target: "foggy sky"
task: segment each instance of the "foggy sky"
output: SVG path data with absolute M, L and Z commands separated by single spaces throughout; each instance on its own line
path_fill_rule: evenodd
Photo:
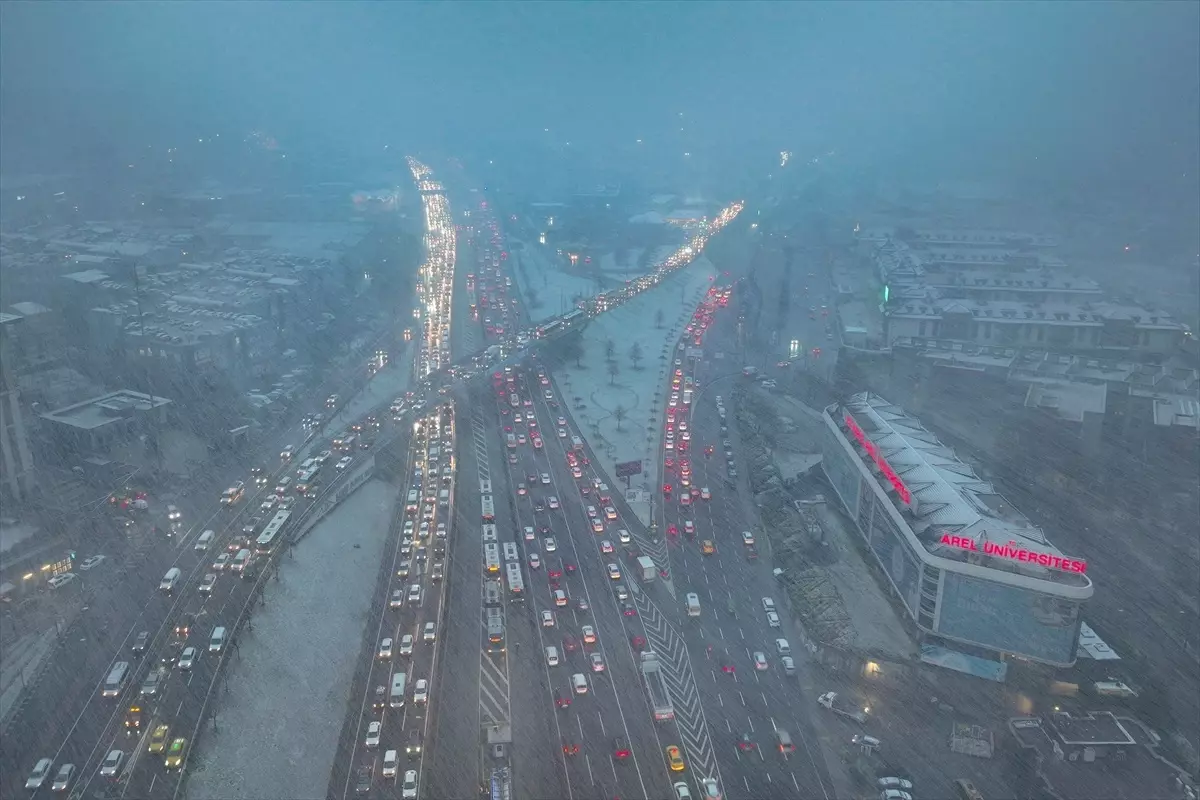
M 5 170 L 45 161 L 81 143 L 118 148 L 213 132 L 268 131 L 282 142 L 322 141 L 341 148 L 486 149 L 489 142 L 578 149 L 593 160 L 628 155 L 637 139 L 659 158 L 677 158 L 688 150 L 712 159 L 740 159 L 748 149 L 805 153 L 834 149 L 871 160 L 1002 175 L 1013 171 L 1195 183 L 1197 164 L 1200 14 L 1196 3 L 669 3 L 193 3 L 126 2 L 0 4 L 0 94 Z

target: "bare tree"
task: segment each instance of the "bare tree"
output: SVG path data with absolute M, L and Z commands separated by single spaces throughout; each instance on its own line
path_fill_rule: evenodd
M 610 361 L 608 365 L 608 372 L 610 376 L 610 385 L 614 385 L 616 376 L 619 372 L 619 367 L 615 361 Z
M 627 410 L 622 405 L 618 405 L 613 411 L 613 415 L 617 422 L 617 431 L 622 431 L 621 425 L 627 414 Z
M 660 329 L 663 327 L 664 323 L 665 316 L 663 310 L 660 308 L 656 310 L 654 320 L 656 328 Z
M 630 348 L 629 357 L 634 366 L 635 370 L 640 370 L 640 363 L 644 356 L 640 343 L 635 341 Z
M 611 360 L 613 359 L 615 351 L 615 343 L 611 338 L 606 340 L 605 347 L 605 355 L 606 359 Z

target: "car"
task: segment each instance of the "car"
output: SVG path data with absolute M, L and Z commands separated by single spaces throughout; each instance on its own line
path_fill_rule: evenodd
M 636 607 L 628 600 L 621 601 L 621 609 L 624 616 L 631 617 L 637 615 Z
M 702 487 L 700 490 L 700 498 L 703 500 L 711 500 L 711 493 L 710 489 L 706 487 Z
M 132 653 L 141 653 L 145 652 L 149 641 L 150 635 L 149 631 L 141 631 L 136 636 L 131 646 Z
M 198 592 L 202 594 L 210 594 L 212 592 L 218 577 L 216 573 L 207 573 L 198 588 Z
M 550 485 L 551 481 L 549 473 L 544 472 L 540 474 L 540 480 L 542 485 Z
M 148 742 L 147 749 L 148 753 L 162 753 L 166 748 L 169 736 L 169 725 L 162 723 L 153 728 Z
M 580 596 L 577 600 L 577 608 L 579 611 L 586 612 L 590 610 L 590 606 L 586 599 Z
M 613 739 L 613 758 L 617 760 L 627 760 L 631 755 L 631 750 L 627 741 L 623 736 L 615 736 Z
M 776 628 L 780 628 L 780 618 L 776 612 L 768 612 L 766 616 L 769 627 Z
M 106 555 L 94 555 L 83 560 L 80 564 L 79 569 L 86 572 L 106 560 Z
M 604 672 L 606 668 L 602 653 L 591 653 L 589 658 L 591 669 L 594 673 Z
M 555 625 L 554 611 L 547 609 L 541 612 L 541 621 L 543 627 L 554 627 Z
M 446 522 L 438 522 L 436 529 L 435 534 L 437 538 L 446 538 L 448 534 L 448 531 Z
M 523 537 L 526 542 L 530 542 L 535 541 L 536 537 L 535 529 L 531 526 L 523 526 Z
M 25 789 L 35 791 L 43 786 L 53 766 L 53 759 L 49 758 L 41 758 L 35 765 L 25 783 Z
M 517 438 L 518 444 L 523 445 L 527 443 L 527 436 L 523 433 L 518 433 Z
M 335 466 L 339 470 L 345 470 L 352 462 L 352 457 L 346 456 L 339 460 Z
M 167 749 L 164 761 L 164 767 L 169 770 L 176 769 L 181 769 L 185 757 L 187 752 L 188 740 L 183 737 L 175 737 Z
M 749 546 L 755 544 L 755 537 L 751 531 L 741 531 L 741 538 L 744 545 Z
M 48 584 L 54 589 L 58 589 L 76 579 L 76 573 L 67 572 L 52 577 L 48 580 Z
M 560 504 L 559 500 L 557 496 L 550 496 L 548 499 L 548 505 L 550 509 L 560 509 Z
M 719 786 L 715 778 L 711 777 L 705 777 L 700 783 L 704 800 L 722 800 L 722 795 L 720 791 Z
M 189 646 L 183 649 L 177 663 L 177 667 L 182 670 L 188 670 L 192 669 L 195 663 L 198 653 L 197 648 Z
M 711 555 L 715 553 L 715 543 L 711 540 L 703 540 L 701 544 L 701 552 L 705 555 Z
M 686 765 L 683 759 L 681 751 L 679 747 L 675 745 L 670 745 L 666 747 L 666 756 L 669 767 L 671 771 L 679 772 L 684 770 Z
M 621 576 L 621 572 L 619 566 L 613 562 L 609 562 L 606 566 L 608 576 L 613 580 L 620 580 Z
M 355 775 L 355 793 L 364 795 L 370 793 L 372 784 L 373 768 L 372 764 L 364 764 L 357 769 Z
M 769 669 L 769 664 L 765 655 L 762 651 L 754 651 L 752 656 L 754 664 L 756 670 L 762 671 Z
M 427 679 L 418 679 L 414 685 L 413 702 L 416 704 L 426 704 L 428 700 L 428 695 L 429 685 Z
M 892 788 L 882 790 L 879 796 L 880 800 L 914 800 L 908 792 Z
M 117 749 L 112 749 L 107 755 L 102 763 L 100 770 L 100 776 L 112 779 L 117 777 L 125 757 L 124 751 Z
M 223 571 L 226 567 L 231 559 L 230 555 L 227 553 L 221 553 L 213 563 L 211 568 L 217 571 Z
M 389 603 L 389 608 L 396 609 L 403 607 L 404 593 L 402 589 L 396 589 L 391 592 Z
M 534 511 L 539 514 L 545 512 L 546 509 L 544 503 L 539 500 L 534 503 Z
M 412 564 L 411 560 L 405 559 L 400 562 L 397 569 L 397 576 L 400 577 L 405 578 L 410 576 L 412 569 Z M 411 553 L 411 541 L 407 544 Z
M 528 491 L 526 484 L 523 482 L 519 482 L 517 488 L 517 493 L 519 496 L 523 496 L 527 495 Z
M 274 511 L 279 502 L 279 496 L 274 494 L 268 494 L 260 504 L 260 511 L 265 515 L 271 515 Z
M 546 537 L 543 541 L 544 545 L 544 549 L 548 552 L 555 552 L 557 548 L 556 540 L 552 537 Z
M 596 641 L 596 634 L 594 628 L 590 625 L 583 625 L 581 628 L 581 632 L 584 643 L 589 644 L 594 644 Z
M 609 554 L 613 553 L 615 549 L 613 543 L 609 540 L 602 540 L 600 543 L 600 547 L 602 554 Z
M 614 587 L 614 593 L 618 600 L 623 601 L 628 599 L 629 595 L 626 586 L 622 584 L 616 584 Z
M 404 634 L 401 638 L 399 648 L 399 655 L 404 656 L 412 656 L 415 640 L 413 634 Z
M 377 653 L 377 657 L 381 660 L 387 660 L 392 658 L 393 652 L 393 639 L 389 637 L 381 638 Z
M 690 538 L 695 536 L 695 525 L 693 521 L 689 519 L 683 521 L 683 525 L 685 534 Z
M 631 541 L 631 535 L 629 531 L 625 529 L 618 529 L 618 537 L 619 541 L 623 544 L 629 544 Z
M 583 476 L 581 467 L 577 465 L 573 465 L 571 468 L 572 476 L 576 479 L 581 479 Z
M 432 620 L 424 624 L 422 636 L 423 641 L 427 643 L 431 643 L 436 641 L 436 624 Z
M 599 534 L 604 533 L 604 524 L 599 518 L 591 520 L 591 526 L 594 533 Z
M 568 433 L 566 427 L 558 427 L 556 432 L 558 437 L 563 439 L 567 438 Z
M 417 778 L 417 774 L 416 770 L 405 770 L 402 788 L 402 800 L 414 800 L 418 797 Z
M 381 737 L 382 721 L 376 720 L 372 720 L 368 725 L 364 743 L 366 748 L 375 748 L 379 746 Z
M 564 709 L 570 706 L 571 702 L 571 698 L 566 689 L 560 687 L 555 689 L 555 698 L 556 706 L 560 709 Z
M 395 778 L 398 767 L 398 751 L 394 749 L 390 749 L 385 752 L 382 763 L 381 776 L 385 778 Z
M 528 556 L 528 561 L 530 569 L 538 569 L 541 565 L 541 560 L 539 554 L 535 552 L 531 552 Z
M 555 605 L 558 607 L 567 607 L 569 600 L 565 592 L 561 589 L 556 589 L 552 592 Z
M 911 781 L 897 777 L 882 777 L 877 780 L 877 785 L 879 789 L 884 790 L 893 789 L 908 792 L 912 790 L 913 785 Z

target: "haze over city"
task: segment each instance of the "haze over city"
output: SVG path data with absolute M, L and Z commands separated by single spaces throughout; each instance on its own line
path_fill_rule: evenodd
M 760 2 L 12 2 L 0 4 L 0 795 L 125 798 L 495 800 L 991 799 L 1196 800 L 1200 757 L 1200 446 L 1200 3 Z

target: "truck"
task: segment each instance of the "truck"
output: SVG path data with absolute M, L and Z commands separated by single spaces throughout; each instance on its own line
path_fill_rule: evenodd
M 641 668 L 647 688 L 656 721 L 670 720 L 674 718 L 674 712 L 662 672 L 662 667 L 655 652 L 648 650 L 641 653 Z
M 637 561 L 638 569 L 640 574 L 641 580 L 645 582 L 653 581 L 658 573 L 652 560 L 647 556 L 638 556 Z
M 851 707 L 841 700 L 836 692 L 827 692 L 822 694 L 817 698 L 819 705 L 828 709 L 837 714 L 853 720 L 861 724 L 867 722 L 867 709 L 859 709 Z

